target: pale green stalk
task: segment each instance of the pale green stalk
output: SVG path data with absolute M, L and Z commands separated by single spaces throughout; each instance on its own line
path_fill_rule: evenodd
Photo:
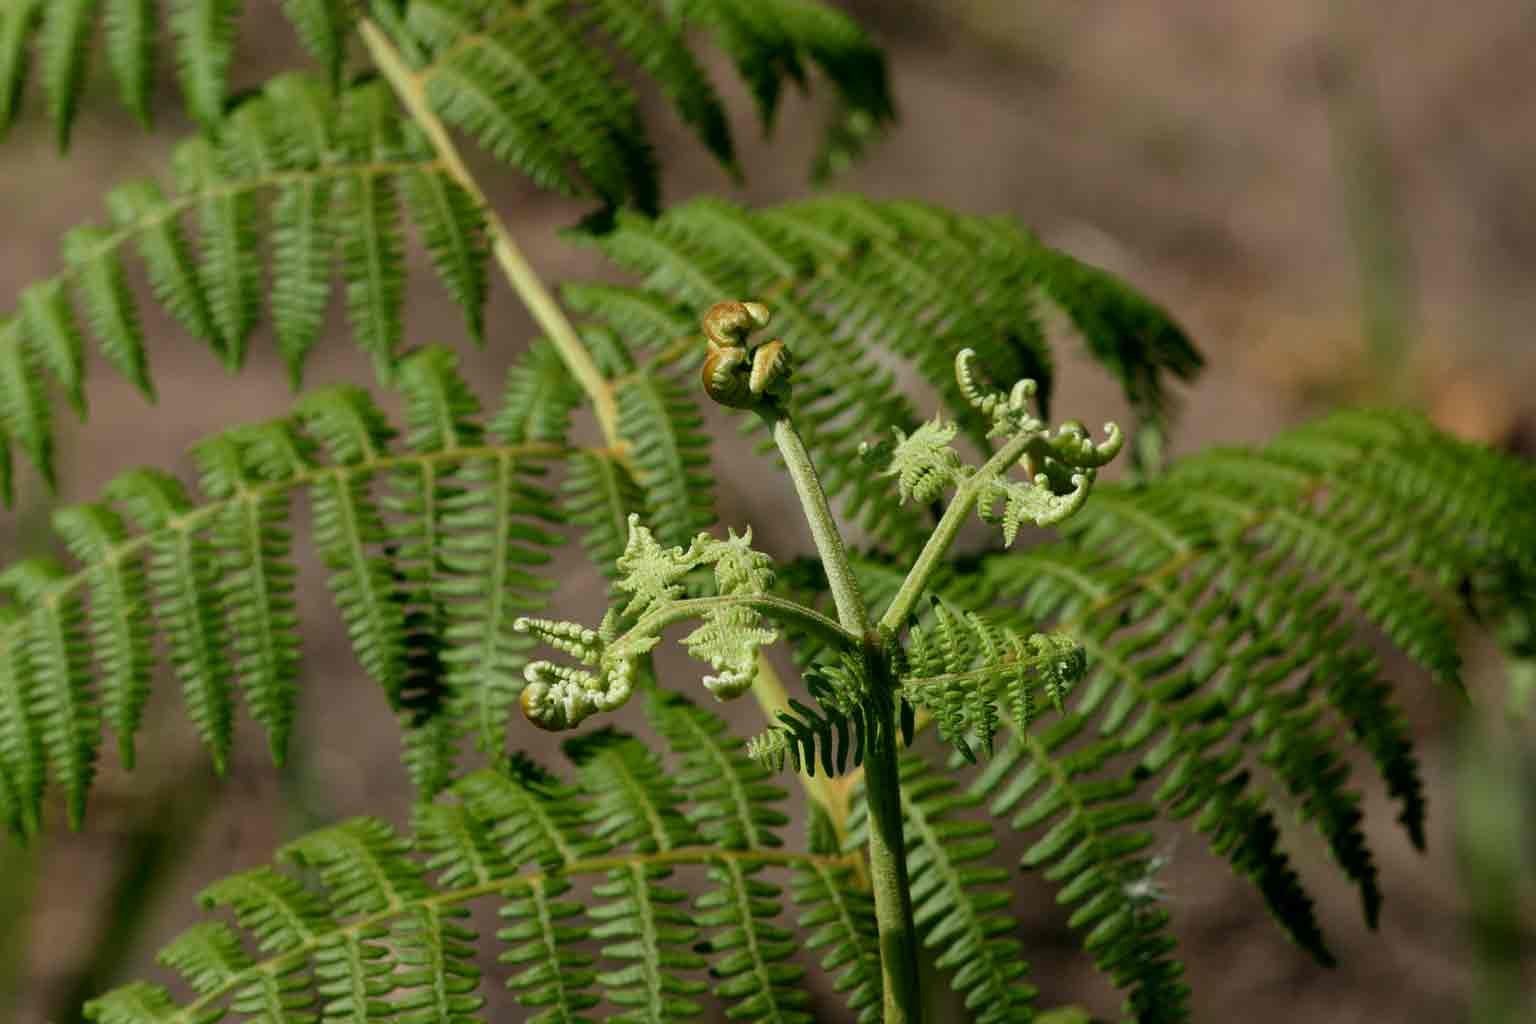
M 482 208 L 492 245 L 492 253 L 506 277 L 540 328 L 545 332 L 574 377 L 593 403 L 594 411 L 609 447 L 622 448 L 616 403 L 610 386 L 566 315 L 520 249 L 505 224 L 491 208 L 481 188 L 467 168 L 444 124 L 430 108 L 420 78 L 407 64 L 383 30 L 365 18 L 360 23 L 360 31 L 372 60 L 398 96 L 406 111 L 429 140 L 447 172 Z
M 900 796 L 895 688 L 880 636 L 869 629 L 868 611 L 851 568 L 845 546 L 813 464 L 798 431 L 777 404 L 767 403 L 757 411 L 769 422 L 775 442 L 789 470 L 829 582 L 842 628 L 860 637 L 871 692 L 868 698 L 871 723 L 864 760 L 866 800 L 869 816 L 868 851 L 881 954 L 884 1024 L 915 1024 L 922 1019 L 916 936 L 905 853 Z

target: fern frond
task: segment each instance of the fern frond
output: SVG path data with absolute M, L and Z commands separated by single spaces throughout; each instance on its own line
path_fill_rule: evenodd
M 561 538 L 546 525 L 555 515 L 556 496 L 538 485 L 546 459 L 571 454 L 547 442 L 491 443 L 477 403 L 447 350 L 430 346 L 401 359 L 397 382 L 406 407 L 402 438 L 368 394 L 350 386 L 321 390 L 302 398 L 289 418 L 231 429 L 194 446 L 198 494 L 162 471 L 134 470 L 108 485 L 105 502 L 66 507 L 55 514 L 54 526 L 77 564 L 66 569 L 35 561 L 18 563 L 0 577 L 27 605 L 0 626 L 0 807 L 15 830 L 34 831 L 46 766 L 69 793 L 71 815 L 78 818 L 94 772 L 102 717 L 113 728 L 124 763 L 130 766 L 158 646 L 163 645 L 182 687 L 188 712 L 221 770 L 231 750 L 237 689 L 281 761 L 294 715 L 300 658 L 293 514 L 300 494 L 312 509 L 313 542 L 360 663 L 405 720 L 408 767 L 424 792 L 436 791 L 452 777 L 459 739 L 466 730 L 497 747 L 510 705 L 520 693 L 527 640 L 512 629 L 516 618 L 540 607 L 551 584 L 540 570 Z
M 775 724 L 748 742 L 747 751 L 750 757 L 782 771 L 787 762 L 794 771 L 814 776 L 818 762 L 827 777 L 840 775 L 863 764 L 866 737 L 871 727 L 862 705 L 840 698 L 839 672 L 850 671 L 845 665 L 822 671 L 808 672 L 804 678 L 807 691 L 816 703 L 814 708 L 791 696 L 787 707 L 777 711 Z
M 790 932 L 772 921 L 782 912 L 782 887 L 759 879 L 761 866 L 745 867 L 739 862 L 729 860 L 709 868 L 709 877 L 719 888 L 700 896 L 695 905 L 699 913 L 696 919 L 708 936 L 699 948 L 712 957 L 710 975 L 717 980 L 713 991 L 727 1003 L 727 1015 L 786 1024 L 808 1024 L 815 1019 L 804 1009 L 811 996 L 800 984 L 805 968 L 786 962 L 797 946 Z
M 486 2 L 457 3 L 424 0 L 413 4 L 393 30 L 395 44 L 415 57 L 414 75 L 438 116 L 470 133 L 499 158 L 516 165 L 539 185 L 570 195 L 592 195 L 609 207 L 627 205 L 650 211 L 658 202 L 657 170 L 637 98 L 606 57 L 612 50 L 657 83 L 682 120 L 730 173 L 739 173 L 730 129 L 720 101 L 687 34 L 694 23 L 709 29 L 757 95 L 760 122 L 770 126 L 784 79 L 805 85 L 808 62 L 822 69 L 838 94 L 839 140 L 848 138 L 847 124 L 860 123 L 870 137 L 894 117 L 883 56 L 848 16 L 814 0 L 776 3 L 770 13 L 733 0 L 708 0 L 668 14 L 648 0 L 597 0 L 589 5 L 558 2 L 512 8 Z
M 263 448 L 262 428 L 255 428 L 248 437 L 226 435 L 201 444 L 193 452 L 202 470 L 200 486 L 205 495 L 225 503 L 210 527 L 211 545 L 221 565 L 222 609 L 234 656 L 233 668 L 246 694 L 253 718 L 266 729 L 271 753 L 280 764 L 284 756 L 296 702 L 299 652 L 294 581 L 298 571 L 291 558 L 291 537 L 286 525 L 290 517 L 291 492 L 264 489 L 263 484 L 284 481 L 298 467 L 292 462 L 274 460 Z
M 120 100 L 143 126 L 150 125 L 152 88 L 161 56 L 159 42 L 162 9 L 171 36 L 181 92 L 188 113 L 206 128 L 214 128 L 225 118 L 228 77 L 234 51 L 242 0 L 172 0 L 164 5 L 148 0 L 25 0 L 8 5 L 0 17 L 0 136 L 12 126 L 20 110 L 31 50 L 36 49 L 42 85 L 60 148 L 67 147 L 78 111 L 98 33 Z M 355 13 L 339 0 L 283 0 L 282 9 L 305 46 L 323 63 L 333 85 L 340 80 L 345 40 L 354 25 Z
M 361 346 L 387 360 L 398 343 L 402 281 L 399 194 L 449 292 L 478 332 L 485 293 L 482 212 L 443 171 L 422 138 L 398 131 L 397 114 L 383 86 L 366 84 L 334 98 L 304 79 L 285 75 L 239 107 L 216 136 L 185 142 L 175 153 L 176 187 L 169 193 L 151 181 L 127 181 L 108 196 L 113 228 L 80 227 L 65 237 L 65 272 L 24 291 L 12 335 L 0 340 L 5 359 L 33 358 L 55 376 L 82 415 L 84 366 L 75 310 L 82 307 L 106 357 L 146 395 L 154 394 L 136 301 L 126 282 L 124 251 L 132 242 L 143 257 L 155 299 L 187 330 L 204 341 L 233 369 L 242 363 L 248 338 L 259 321 L 264 268 L 256 221 L 265 204 L 271 220 L 271 316 L 278 343 L 296 382 L 322 324 L 335 270 L 347 281 L 348 311 Z M 52 467 L 39 441 L 52 433 L 51 418 L 42 404 L 30 432 L 18 437 L 46 475 Z M 186 239 L 181 220 L 195 210 L 200 231 L 195 246 Z
M 568 433 L 570 415 L 581 402 L 582 394 L 554 347 L 541 339 L 532 345 L 526 355 L 509 369 L 504 389 L 501 409 L 489 425 L 490 434 L 505 445 L 535 442 L 562 443 Z
M 188 711 L 213 756 L 216 771 L 223 772 L 232 743 L 232 687 L 234 674 L 223 639 L 225 634 L 215 558 L 207 541 L 185 518 L 192 504 L 181 482 L 163 473 L 147 469 L 134 471 L 119 478 L 107 489 L 108 497 L 121 503 L 140 528 L 152 534 L 147 574 L 159 623 L 171 640 L 171 662 L 181 680 Z
M 932 714 L 943 739 L 952 744 L 965 760 L 975 763 L 974 739 L 984 745 L 990 755 L 999 723 L 999 703 L 1021 729 L 1027 729 L 1038 713 L 1034 691 L 1040 689 L 1049 703 L 1060 710 L 1066 696 L 1085 672 L 1084 652 L 1066 637 L 1035 634 L 1026 638 L 992 625 L 974 613 L 958 614 L 935 597 L 932 626 L 912 625 L 899 671 L 900 693 L 909 705 Z
M 828 971 L 838 971 L 833 984 L 835 989 L 843 994 L 849 1010 L 860 1024 L 873 1024 L 880 1019 L 882 986 L 873 901 L 855 882 L 852 869 L 810 864 L 795 870 L 791 899 L 803 909 L 797 923 L 809 932 L 804 941 L 806 947 L 819 953 L 821 966 Z
M 1047 728 L 1017 732 L 968 788 L 997 817 L 1012 815 L 1012 827 L 1032 831 L 1051 826 L 1024 854 L 1024 863 L 1060 886 L 1057 900 L 1075 906 L 1069 924 L 1085 933 L 1084 943 L 1099 965 L 1127 995 L 1126 1012 L 1139 1022 L 1173 1022 L 1189 1020 L 1188 988 L 1182 980 L 1183 966 L 1174 958 L 1175 940 L 1167 932 L 1169 913 L 1160 906 L 1155 874 L 1160 861 L 1146 853 L 1154 838 L 1143 826 L 1156 817 L 1156 808 L 1137 798 L 1134 777 L 1098 774 L 1121 749 L 1112 738 L 1068 750 L 1065 745 L 1083 732 L 1084 717 L 1074 714 Z
M 630 516 L 642 513 L 645 503 L 644 493 L 625 465 L 605 452 L 580 452 L 570 461 L 563 489 L 564 511 L 570 521 L 586 528 L 581 542 L 593 564 L 611 578 L 618 575 L 617 561 L 622 555 L 627 541 Z
M 31 560 L 13 565 L 0 574 L 0 583 L 30 610 L 14 623 L 19 630 L 17 659 L 10 679 L 20 690 L 8 703 L 8 724 L 16 753 L 36 757 L 45 750 L 51 770 L 66 792 L 70 827 L 78 827 L 83 817 L 86 796 L 95 775 L 96 753 L 100 743 L 100 717 L 93 688 L 85 639 L 85 611 L 80 598 L 61 585 L 65 575 L 61 567 L 49 561 Z M 19 775 L 42 774 L 40 759 Z
M 603 942 L 602 955 L 626 966 L 597 975 L 608 1000 L 624 1010 L 612 1020 L 637 1021 L 696 1014 L 701 1008 L 694 998 L 706 990 L 705 982 L 689 976 L 705 963 L 692 949 L 699 929 L 682 907 L 687 894 L 663 883 L 672 873 L 670 868 L 631 863 L 614 869 L 593 891 L 606 902 L 588 911 L 596 923 L 591 935 Z M 666 851 L 698 842 L 698 833 L 678 809 L 684 800 L 665 774 L 659 760 L 634 739 L 602 730 L 567 742 L 564 748 L 580 767 L 583 788 L 593 799 L 593 832 L 607 844 L 625 845 L 639 852 Z
M 723 720 L 673 692 L 657 689 L 648 694 L 646 705 L 647 718 L 682 761 L 676 782 L 690 795 L 689 819 L 707 840 L 726 849 L 779 848 L 783 842 L 775 831 L 788 823 L 788 817 L 776 807 L 788 794 L 769 780 L 769 772 L 746 755 L 744 742 L 730 735 Z
M 865 338 L 912 362 L 948 400 L 951 414 L 979 440 L 989 425 L 956 385 L 953 357 L 961 348 L 974 348 L 998 380 L 1038 379 L 1043 409 L 1049 397 L 1051 357 L 1043 342 L 1043 312 L 1032 296 L 1057 286 L 1065 292 L 1087 269 L 1045 248 L 1026 232 L 954 215 L 932 207 L 836 197 L 750 211 L 712 199 L 687 202 L 654 219 L 621 213 L 610 231 L 593 239 L 611 259 L 643 277 L 639 290 L 589 286 L 565 289 L 573 303 L 669 360 L 703 353 L 668 311 L 706 308 L 724 295 L 759 296 L 771 300 L 775 329 L 797 360 L 796 384 L 789 398 L 791 414 L 815 457 L 824 487 L 848 515 L 894 547 L 920 546 L 927 533 L 909 512 L 895 510 L 886 484 L 871 476 L 859 455 L 859 443 L 896 429 L 913 432 L 919 421 L 891 375 L 863 349 Z M 1123 385 L 1149 420 L 1161 416 L 1166 377 L 1188 379 L 1200 362 L 1182 332 L 1150 303 L 1126 290 L 1119 300 L 1136 314 L 1094 321 L 1094 311 L 1081 307 L 1079 331 L 1119 375 Z
M 1358 886 L 1367 922 L 1374 921 L 1381 896 L 1363 828 L 1360 797 L 1350 782 L 1343 735 L 1352 735 L 1371 753 L 1413 841 L 1423 842 L 1423 789 L 1406 726 L 1385 682 L 1365 622 L 1372 622 L 1436 676 L 1455 679 L 1452 609 L 1466 586 L 1489 615 L 1504 614 L 1530 587 L 1518 566 L 1531 556 L 1530 477 L 1492 452 L 1443 437 L 1418 418 L 1400 413 L 1350 412 L 1298 429 L 1256 454 L 1220 451 L 1188 459 L 1151 487 L 1104 487 L 1057 545 L 983 559 L 989 586 L 966 596 L 972 602 L 1017 598 L 1030 621 L 1053 625 L 1084 644 L 1092 671 L 1067 702 L 1069 715 L 1058 729 L 1020 736 L 993 762 L 974 791 L 996 793 L 996 812 L 1020 811 L 1014 824 L 1030 831 L 1055 822 L 1026 858 L 1063 883 L 1062 899 L 1081 903 L 1078 922 L 1100 941 L 1099 959 L 1140 1008 L 1159 990 L 1181 987 L 1154 907 L 1132 913 L 1124 885 L 1147 872 L 1146 833 L 1127 827 L 1155 812 L 1190 817 L 1241 874 L 1250 877 L 1297 942 L 1325 961 L 1330 957 L 1310 904 L 1284 854 L 1268 775 L 1320 832 L 1343 872 Z
M 234 22 L 244 4 L 239 0 L 175 0 L 170 9 L 169 24 L 178 43 L 177 58 L 180 81 L 189 113 L 206 126 L 215 125 L 222 119 L 228 70 L 233 57 L 235 30 Z
M 285 1023 L 316 1018 L 470 1021 L 483 1003 L 482 978 L 469 953 L 476 939 L 468 911 L 486 903 L 500 910 L 509 988 L 538 1021 L 581 1021 L 606 1000 L 602 1019 L 654 1019 L 696 1011 L 705 989 L 703 952 L 712 962 L 716 996 L 738 1015 L 757 1020 L 801 1020 L 798 968 L 784 962 L 789 945 L 776 924 L 780 890 L 767 874 L 792 873 L 831 964 L 844 966 L 873 934 L 869 895 L 852 882 L 851 858 L 822 849 L 807 853 L 705 846 L 679 810 L 685 799 L 671 784 L 657 760 L 633 739 L 602 731 L 572 746 L 583 767 L 581 792 L 516 756 L 501 769 L 480 771 L 455 786 L 456 800 L 418 806 L 410 838 L 373 819 L 357 819 L 304 836 L 281 851 L 283 867 L 248 870 L 211 885 L 201 896 L 205 907 L 232 909 L 237 927 L 213 919 L 194 925 L 165 948 L 159 960 L 181 975 L 195 996 L 179 1005 L 159 986 L 136 982 L 94 1000 L 86 1016 L 101 1021 L 205 1021 L 229 1012 Z M 704 870 L 720 884 L 695 902 L 665 882 L 680 866 Z M 595 876 L 602 903 L 590 909 L 572 896 L 573 881 Z M 856 1000 L 867 1004 L 870 981 L 858 960 Z M 702 929 L 706 937 L 698 952 L 689 947 Z M 592 954 L 592 941 L 602 942 L 601 959 Z

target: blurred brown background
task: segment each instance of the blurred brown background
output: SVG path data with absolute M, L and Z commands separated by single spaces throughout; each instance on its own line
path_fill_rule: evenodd
M 1285 424 L 1344 400 L 1398 398 L 1421 402 L 1448 429 L 1497 443 L 1528 447 L 1536 421 L 1536 358 L 1528 339 L 1536 292 L 1536 9 L 1525 0 L 1286 0 L 1279 2 L 1076 0 L 846 0 L 888 46 L 903 123 L 840 187 L 1021 217 L 1051 242 L 1127 276 L 1174 311 L 1208 356 L 1209 369 L 1188 395 L 1174 446 L 1263 439 Z M 152 973 L 151 952 L 192 918 L 195 890 L 218 875 L 258 864 L 296 831 L 349 814 L 372 813 L 403 823 L 410 795 L 397 758 L 397 731 L 373 686 L 360 678 L 314 573 L 300 590 L 309 639 L 295 764 L 278 773 L 249 727 L 228 780 L 214 780 L 166 679 L 158 687 L 140 770 L 127 778 L 107 759 L 86 830 L 0 853 L 0 1015 L 19 1022 L 72 1021 L 68 1007 L 101 986 Z M 1325 972 L 1286 944 L 1247 889 L 1193 837 L 1170 841 L 1166 883 L 1201 1020 L 1440 1021 L 1466 1019 L 1480 975 L 1467 938 L 1469 895 L 1456 871 L 1454 774 L 1463 708 L 1399 665 L 1431 781 L 1432 842 L 1425 857 L 1411 851 L 1365 772 L 1388 905 L 1375 936 L 1305 835 L 1295 843 L 1343 966 Z M 141 462 L 187 471 L 186 445 L 225 424 L 280 413 L 290 399 L 277 360 L 259 338 L 252 367 L 233 380 L 164 319 L 149 318 L 162 403 L 151 410 L 116 376 L 96 375 L 89 426 L 71 427 L 63 442 L 60 501 L 91 498 L 108 478 Z M 104 190 L 127 174 L 158 173 L 183 126 L 167 118 L 153 136 L 138 132 L 112 101 L 101 68 L 69 160 L 56 156 L 37 95 L 0 158 L 0 306 L 56 266 L 59 234 L 100 214 Z M 759 202 L 803 194 L 817 107 L 792 102 L 771 142 L 754 140 L 740 117 L 750 185 L 738 191 L 672 123 L 657 121 L 671 200 L 708 190 Z M 1075 1000 L 1109 1015 L 1118 1001 L 1076 949 L 1045 889 L 1025 883 L 1016 902 L 1043 1006 Z M 408 313 L 411 338 L 453 342 L 487 398 L 533 329 L 504 286 L 493 295 L 489 346 L 473 352 L 438 287 L 416 274 Z M 762 547 L 788 556 L 808 549 L 778 478 L 734 439 L 723 448 L 723 523 L 755 522 Z M 581 213 L 484 164 L 495 201 L 548 279 L 603 272 L 589 256 L 553 235 Z M 273 0 L 251 0 L 238 75 L 244 85 L 301 61 Z M 1091 423 L 1122 413 L 1113 387 L 1094 367 L 1068 358 L 1058 407 Z M 40 550 L 50 500 L 30 476 L 0 529 L 6 557 Z M 311 367 L 309 383 L 371 379 L 338 326 Z M 563 605 L 578 614 L 601 597 L 594 575 L 573 555 Z M 1471 685 L 1493 707 L 1502 701 L 1498 660 L 1490 650 L 1473 650 Z M 741 115 L 748 107 L 723 66 L 716 67 Z M 747 730 L 758 713 L 743 703 L 729 712 Z M 547 753 L 543 736 L 513 738 Z

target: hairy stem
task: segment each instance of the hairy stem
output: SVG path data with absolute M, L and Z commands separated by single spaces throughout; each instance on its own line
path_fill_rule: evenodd
M 932 576 L 948 553 L 975 504 L 988 484 L 1006 471 L 1021 458 L 1033 439 L 1030 435 L 1020 435 L 1010 440 L 991 457 L 982 467 L 959 486 L 953 498 L 880 621 L 879 627 L 890 631 L 900 628 L 925 590 Z
M 829 504 L 803 440 L 787 415 L 775 408 L 763 413 L 799 496 L 808 525 L 828 579 L 840 622 L 845 629 L 862 638 L 869 630 L 868 612 L 849 562 L 843 540 L 830 509 Z
M 888 661 L 879 649 L 866 644 L 865 658 L 871 686 L 871 730 L 864 763 L 866 802 L 869 816 L 868 850 L 881 953 L 884 1024 L 914 1024 L 922 1019 L 916 934 L 905 851 L 898 761 L 896 699 Z
M 449 176 L 479 204 L 484 213 L 495 259 L 530 314 L 549 338 L 571 372 L 589 398 L 608 446 L 622 448 L 616 401 L 611 388 L 559 304 L 523 254 L 503 220 L 491 208 L 484 193 L 467 168 L 444 124 L 430 108 L 420 76 L 410 68 L 385 32 L 366 18 L 360 22 L 361 33 L 373 62 L 397 94 L 406 111 L 431 142 Z
M 646 636 L 658 633 L 668 625 L 694 618 L 702 618 L 712 611 L 735 606 L 750 607 L 772 619 L 789 624 L 816 635 L 834 646 L 846 647 L 859 642 L 860 638 L 827 617 L 790 599 L 768 594 L 723 595 L 678 600 L 642 616 L 637 623 L 612 643 L 619 647 L 635 635 Z
M 868 851 L 880 944 L 884 995 L 883 1024 L 915 1024 L 921 1017 L 916 935 L 905 855 L 898 766 L 895 688 L 879 637 L 870 631 L 868 611 L 847 557 L 846 548 L 804 442 L 783 410 L 771 405 L 758 411 L 767 419 L 800 498 L 804 513 L 827 575 L 842 628 L 861 638 L 871 691 L 867 698 L 873 727 L 865 758 L 865 781 L 869 823 Z

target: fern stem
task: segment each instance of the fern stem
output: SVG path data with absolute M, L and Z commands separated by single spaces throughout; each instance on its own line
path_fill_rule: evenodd
M 770 406 L 759 411 L 769 423 L 773 439 L 784 460 L 801 502 L 804 514 L 828 579 L 839 620 L 843 628 L 860 639 L 869 631 L 868 611 L 848 559 L 845 545 L 805 444 L 786 413 L 775 406 Z
M 939 568 L 978 499 L 988 484 L 1004 473 L 1021 458 L 1033 439 L 1031 435 L 1024 434 L 1012 438 L 1001 448 L 976 472 L 961 483 L 932 534 L 879 622 L 879 629 L 895 631 L 903 625 L 926 588 L 934 572 Z
M 495 259 L 520 299 L 559 353 L 571 373 L 589 397 L 607 445 L 617 449 L 623 446 L 616 401 L 611 387 L 557 301 L 522 252 L 504 221 L 495 213 L 475 178 L 469 171 L 441 119 L 432 111 L 423 87 L 422 76 L 409 67 L 386 33 L 369 19 L 361 19 L 359 29 L 372 60 L 398 96 L 407 113 L 427 137 L 447 172 L 483 209 Z
M 921 1018 L 916 934 L 905 854 L 897 756 L 897 728 L 894 684 L 879 636 L 870 630 L 868 611 L 847 556 L 847 551 L 810 456 L 791 420 L 778 403 L 765 403 L 756 409 L 767 422 L 793 481 L 825 571 L 843 629 L 859 638 L 868 670 L 871 735 L 865 761 L 866 800 L 870 819 L 868 850 L 880 945 L 884 995 L 883 1024 L 912 1024 Z
M 869 818 L 868 852 L 879 936 L 883 986 L 883 1024 L 915 1024 L 922 1019 L 918 968 L 917 943 L 905 847 L 898 758 L 895 689 L 888 662 L 879 648 L 866 644 L 866 664 L 870 670 L 870 719 L 872 727 L 864 765 L 866 801 Z

